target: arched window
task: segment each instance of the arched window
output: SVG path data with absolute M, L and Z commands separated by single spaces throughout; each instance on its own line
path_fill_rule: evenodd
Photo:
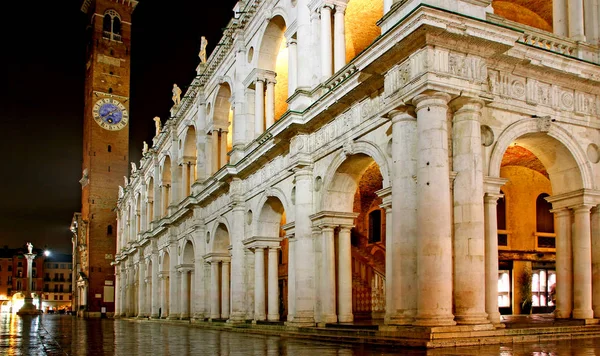
M 106 12 L 103 19 L 103 38 L 117 41 L 121 41 L 121 20 L 119 15 L 116 11 L 111 9 Z
M 553 215 L 550 211 L 553 205 L 544 199 L 550 195 L 543 193 L 537 197 L 536 202 L 536 231 L 539 233 L 554 233 L 554 219 Z

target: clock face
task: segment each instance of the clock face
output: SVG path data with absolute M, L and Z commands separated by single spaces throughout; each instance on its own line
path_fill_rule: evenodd
M 128 122 L 128 113 L 124 105 L 116 99 L 110 98 L 103 98 L 96 102 L 93 108 L 93 116 L 98 125 L 107 130 L 119 130 L 125 127 Z

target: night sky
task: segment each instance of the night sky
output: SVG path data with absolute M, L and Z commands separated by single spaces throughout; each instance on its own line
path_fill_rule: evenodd
M 84 34 L 88 19 L 80 10 L 82 0 L 62 0 L 58 1 L 14 1 L 3 3 L 3 20 L 0 24 L 2 39 L 0 50 L 0 63 L 2 70 L 0 82 L 0 151 L 3 155 L 0 171 L 0 246 L 19 247 L 30 241 L 37 247 L 43 247 L 63 253 L 71 253 L 71 235 L 69 228 L 73 214 L 81 209 L 81 189 L 82 135 L 85 59 L 85 44 Z M 233 16 L 232 10 L 236 0 L 219 0 L 208 6 L 204 0 L 186 0 L 169 2 L 156 0 L 140 0 L 133 16 L 130 121 L 130 160 L 138 162 L 141 157 L 142 141 L 150 143 L 154 133 L 153 116 L 161 116 L 163 123 L 168 118 L 171 105 L 171 88 L 175 82 L 185 91 L 195 75 L 201 36 L 206 36 L 209 42 L 207 50 L 208 55 L 222 36 L 222 30 Z

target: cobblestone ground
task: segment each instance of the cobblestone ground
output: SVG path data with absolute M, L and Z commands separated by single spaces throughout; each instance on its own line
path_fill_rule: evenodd
M 427 351 L 397 348 L 375 348 L 367 346 L 359 346 L 316 343 L 312 341 L 281 337 L 208 330 L 186 326 L 121 320 L 85 320 L 65 315 L 43 315 L 39 317 L 23 317 L 7 314 L 0 314 L 0 355 L 122 355 L 126 356 L 141 355 L 214 355 L 231 356 L 238 355 L 267 356 L 287 355 L 291 356 L 368 355 L 530 355 L 535 356 L 558 355 L 600 355 L 600 339 L 582 340 L 544 344 L 521 344 L 505 346 L 493 346 L 482 348 L 458 348 Z

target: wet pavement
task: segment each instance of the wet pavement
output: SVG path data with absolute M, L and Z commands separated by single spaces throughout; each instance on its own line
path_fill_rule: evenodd
M 31 317 L 24 317 L 3 313 L 0 317 L 0 355 L 122 355 L 126 356 L 141 355 L 214 355 L 230 356 L 239 355 L 265 356 L 288 355 L 292 356 L 367 355 L 531 355 L 535 356 L 558 355 L 600 355 L 600 339 L 587 339 L 539 344 L 521 344 L 427 350 L 419 350 L 394 347 L 374 347 L 366 345 L 345 345 L 326 343 L 280 336 L 260 335 L 235 332 L 209 330 L 182 325 L 176 325 L 157 322 L 134 322 L 126 320 L 98 319 L 85 320 L 66 315 L 46 315 Z

